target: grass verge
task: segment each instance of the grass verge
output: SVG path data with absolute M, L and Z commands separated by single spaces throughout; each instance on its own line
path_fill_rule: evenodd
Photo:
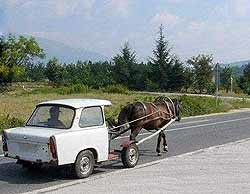
M 79 98 L 90 98 L 105 99 L 110 100 L 114 105 L 106 108 L 106 117 L 111 118 L 117 118 L 117 116 L 122 107 L 129 103 L 137 101 L 152 102 L 157 97 L 149 94 L 141 94 L 133 92 L 129 92 L 121 93 L 115 91 L 115 93 L 108 93 L 113 90 L 94 90 L 87 88 L 77 87 L 77 92 L 78 90 L 82 93 L 78 93 L 64 92 L 66 88 L 50 88 L 48 89 L 42 88 L 29 91 L 19 91 L 6 94 L 0 96 L 0 134 L 3 129 L 20 126 L 28 119 L 34 108 L 36 104 L 40 102 L 54 99 Z M 183 96 L 179 97 L 182 100 L 183 112 L 182 116 L 191 116 L 207 114 L 213 113 L 224 112 L 228 111 L 232 109 L 245 108 L 250 108 L 250 102 L 245 100 L 230 100 L 226 99 L 224 100 L 220 99 L 218 102 L 218 106 L 216 108 L 216 102 L 214 98 L 206 97 Z

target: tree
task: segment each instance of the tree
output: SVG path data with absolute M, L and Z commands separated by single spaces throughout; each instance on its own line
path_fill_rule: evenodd
M 116 55 L 113 59 L 114 64 L 114 68 L 113 70 L 114 74 L 114 78 L 116 82 L 116 83 L 121 84 L 126 86 L 130 86 L 133 85 L 132 80 L 131 82 L 130 78 L 133 73 L 132 68 L 133 70 L 133 67 L 136 63 L 136 55 L 134 51 L 129 47 L 129 43 L 127 42 L 126 42 L 121 50 L 121 53 Z
M 3 36 L 0 36 L 0 59 L 2 57 L 4 50 L 5 44 Z
M 231 86 L 232 72 L 233 74 L 232 68 L 228 66 L 229 67 L 224 67 L 221 72 L 220 77 L 221 85 L 225 88 L 227 93 L 228 93 L 229 90 Z
M 193 86 L 194 75 L 193 70 L 192 68 L 187 66 L 187 67 L 184 68 L 183 77 L 184 75 L 184 82 L 183 86 L 185 89 L 187 93 L 189 91 L 187 90 Z
M 9 68 L 4 64 L 2 59 L 3 57 L 4 51 L 6 47 L 6 44 L 3 36 L 1 36 L 0 39 L 0 83 L 1 87 L 5 84 L 9 73 Z
M 112 68 L 111 63 L 107 62 L 100 62 L 92 63 L 92 65 L 90 66 L 92 77 L 92 86 L 97 89 L 105 87 L 109 85 L 115 84 L 112 76 Z
M 3 66 L 2 69 L 5 69 L 5 77 L 0 78 L 1 82 L 7 82 L 11 83 L 15 75 L 15 71 L 12 69 L 14 68 L 18 69 L 19 67 L 17 66 L 21 66 L 25 67 L 32 63 L 34 59 L 39 58 L 43 58 L 45 55 L 42 48 L 37 43 L 34 38 L 30 37 L 20 36 L 17 39 L 16 37 L 12 35 L 8 35 L 8 37 L 1 37 L 0 44 L 0 65 Z
M 175 91 L 179 91 L 183 88 L 185 84 L 185 79 L 183 63 L 178 59 L 176 57 L 173 62 L 173 65 L 171 66 L 171 70 L 169 74 L 169 82 L 168 86 L 170 90 Z
M 131 75 L 130 79 L 130 83 L 129 88 L 136 90 L 144 90 L 148 88 L 146 88 L 149 72 L 149 66 L 147 64 L 141 63 L 137 63 L 132 66 L 131 71 L 133 73 L 129 74 Z
M 168 83 L 169 85 L 169 75 L 171 70 L 171 66 L 173 62 L 173 60 L 170 54 L 171 48 L 169 48 L 169 45 L 167 40 L 165 40 L 165 37 L 163 33 L 163 25 L 161 25 L 159 29 L 159 37 L 156 41 L 156 47 L 154 51 L 153 49 L 153 56 L 150 61 L 151 66 L 152 70 L 151 79 L 152 81 L 158 84 L 161 89 L 168 90 L 169 88 Z
M 64 82 L 64 78 L 63 80 L 64 74 L 64 68 L 59 62 L 57 58 L 56 60 L 55 56 L 53 59 L 49 60 L 48 64 L 47 62 L 45 73 L 48 79 L 54 86 L 58 86 L 63 84 Z
M 36 64 L 33 64 L 29 65 L 25 68 L 26 72 L 26 76 L 28 81 L 42 81 L 46 79 L 46 75 L 45 74 L 46 68 L 44 64 L 40 62 Z
M 243 74 L 244 78 L 248 81 L 250 81 L 250 63 L 249 63 L 244 67 Z
M 243 76 L 240 77 L 239 86 L 242 90 L 243 88 L 243 91 L 249 95 L 250 95 L 250 63 L 248 63 L 244 68 L 243 72 Z
M 200 94 L 201 93 L 204 92 L 205 88 L 207 92 L 211 87 L 213 85 L 212 82 L 213 71 L 212 68 L 213 57 L 209 55 L 205 55 L 203 54 L 195 57 L 193 57 L 186 62 L 191 65 L 192 65 L 194 73 L 194 88 L 198 90 Z

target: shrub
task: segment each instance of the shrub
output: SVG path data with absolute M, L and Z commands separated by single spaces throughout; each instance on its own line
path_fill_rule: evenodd
M 190 116 L 206 114 L 218 112 L 222 112 L 227 110 L 224 105 L 221 99 L 218 100 L 218 104 L 216 107 L 216 100 L 215 98 L 205 97 L 197 97 L 187 96 L 185 95 L 180 97 L 181 101 L 182 101 L 183 113 L 184 116 Z
M 86 93 L 90 91 L 90 88 L 88 86 L 81 84 L 76 84 L 68 87 L 64 87 L 58 88 L 57 93 L 64 95 L 67 94 L 82 93 Z
M 4 116 L 6 115 L 0 115 L 0 133 L 5 129 L 16 127 L 21 126 L 25 123 L 25 121 L 15 117 L 11 117 L 10 115 Z
M 216 90 L 216 85 L 213 83 L 209 83 L 208 87 L 207 88 L 207 93 L 210 94 L 214 94 Z
M 129 92 L 128 88 L 122 85 L 118 84 L 114 85 L 110 85 L 102 89 L 103 92 L 110 93 L 126 94 L 129 94 Z
M 146 83 L 146 90 L 148 91 L 157 92 L 155 91 L 160 91 L 159 83 L 158 85 L 157 83 L 150 81 L 152 80 L 147 79 L 145 85 Z

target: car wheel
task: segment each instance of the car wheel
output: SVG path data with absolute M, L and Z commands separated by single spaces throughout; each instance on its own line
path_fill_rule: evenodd
M 121 156 L 122 162 L 124 166 L 124 167 L 128 168 L 132 168 L 136 166 L 139 160 L 139 151 L 137 145 L 133 143 L 134 144 L 131 144 L 127 147 L 125 147 L 123 148 Z
M 82 179 L 80 178 L 85 178 L 92 174 L 94 167 L 95 162 L 94 157 L 92 152 L 88 150 L 86 150 L 81 152 L 80 152 L 77 157 L 74 166 L 74 173 L 76 177 Z

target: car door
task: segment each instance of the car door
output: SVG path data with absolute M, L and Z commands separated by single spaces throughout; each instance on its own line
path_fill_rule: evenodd
M 105 120 L 102 106 L 94 106 L 92 107 L 86 107 L 82 109 L 81 115 L 79 121 L 79 127 L 85 131 L 86 132 L 88 132 L 88 139 L 84 138 L 86 143 L 87 142 L 89 145 L 93 145 L 98 152 L 98 161 L 102 161 L 107 159 L 108 157 L 108 131 L 105 122 Z

